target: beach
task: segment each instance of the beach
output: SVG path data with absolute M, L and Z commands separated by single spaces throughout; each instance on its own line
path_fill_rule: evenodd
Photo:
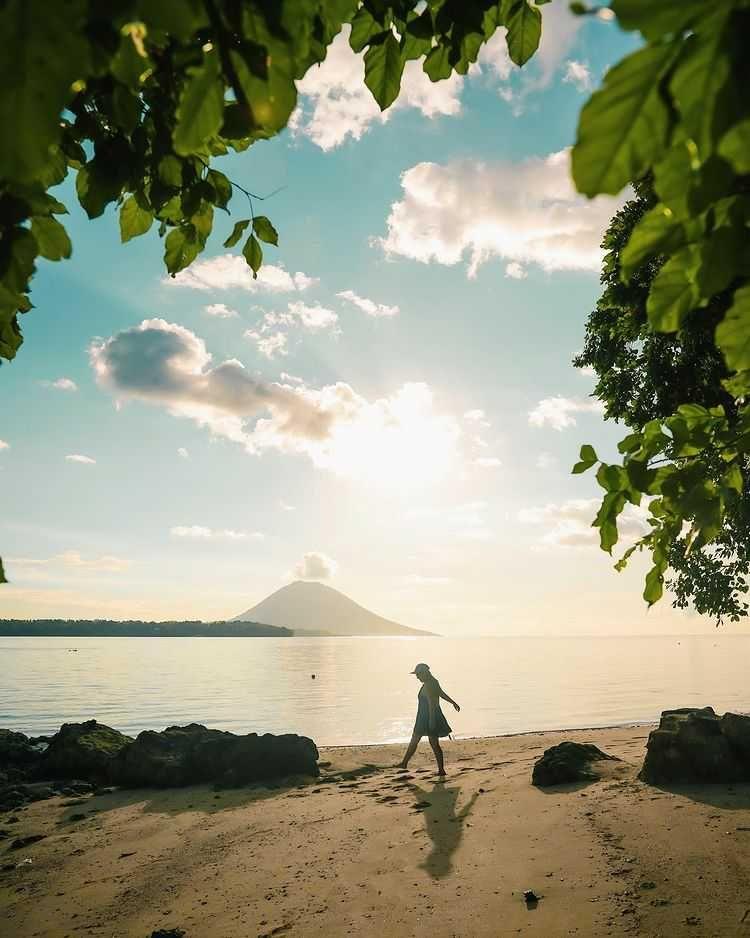
M 601 730 L 551 732 L 445 742 L 447 778 L 439 782 L 426 740 L 404 776 L 396 767 L 403 746 L 340 747 L 321 750 L 321 777 L 219 792 L 208 786 L 165 790 L 120 790 L 84 798 L 57 797 L 31 805 L 0 820 L 0 920 L 8 938 L 149 938 L 157 929 L 182 928 L 187 938 L 246 938 L 250 936 L 499 936 L 516 934 L 546 936 L 586 935 L 709 936 L 750 934 L 750 785 L 691 786 L 667 791 L 637 781 L 650 727 L 634 726 Z M 545 749 L 566 739 L 593 743 L 622 761 L 606 763 L 599 781 L 539 790 L 530 784 L 532 765 Z M 12 839 L 44 834 L 44 840 L 11 850 Z M 531 889 L 539 903 L 525 903 L 522 892 Z

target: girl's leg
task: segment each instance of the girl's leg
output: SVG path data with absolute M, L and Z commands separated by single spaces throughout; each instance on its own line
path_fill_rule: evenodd
M 438 767 L 438 775 L 443 776 L 446 774 L 444 768 L 444 759 L 438 736 L 430 736 L 429 741 L 433 751 Z
M 402 760 L 399 764 L 399 767 L 405 769 L 408 767 L 408 763 L 414 754 L 421 738 L 421 736 L 414 734 L 411 739 L 405 754 Z

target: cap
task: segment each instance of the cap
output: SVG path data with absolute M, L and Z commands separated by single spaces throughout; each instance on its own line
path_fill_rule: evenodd
M 429 672 L 430 670 L 429 666 L 425 663 L 418 663 L 414 669 L 411 673 L 413 674 L 417 674 L 425 671 Z

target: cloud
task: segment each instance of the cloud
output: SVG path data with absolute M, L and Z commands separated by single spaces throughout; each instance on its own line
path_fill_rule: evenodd
M 10 444 L 5 441 L 1 439 L 0 440 L 0 451 L 9 449 L 10 448 Z
M 505 268 L 505 276 L 506 278 L 519 280 L 526 279 L 528 275 L 524 267 L 516 261 L 510 261 Z
M 476 465 L 482 468 L 498 468 L 502 466 L 502 463 L 500 459 L 495 457 L 480 457 L 474 460 Z
M 371 317 L 392 317 L 398 314 L 400 310 L 398 306 L 390 306 L 377 303 L 369 299 L 360 296 L 352 290 L 347 290 L 337 293 L 337 296 L 351 303 Z
M 243 289 L 253 292 L 264 292 L 275 293 L 303 291 L 318 282 L 317 278 L 312 278 L 302 272 L 290 273 L 282 265 L 264 264 L 258 273 L 257 279 L 253 279 L 252 272 L 243 256 L 232 254 L 226 254 L 214 258 L 197 261 L 174 277 L 167 276 L 162 282 L 168 285 L 186 287 L 200 290 Z
M 286 312 L 267 312 L 255 328 L 246 330 L 243 337 L 255 342 L 258 351 L 270 360 L 278 356 L 286 356 L 288 352 L 288 331 L 295 328 L 301 328 L 310 332 L 318 332 L 329 329 L 337 333 L 338 314 L 328 308 L 317 303 L 313 305 L 298 301 L 288 303 Z
M 336 562 L 326 555 L 320 552 L 313 551 L 305 553 L 301 561 L 298 562 L 293 569 L 293 574 L 297 579 L 310 580 L 323 580 L 331 578 L 337 572 L 337 566 Z
M 589 365 L 584 365 L 586 366 L 574 369 L 582 376 L 594 378 L 598 378 L 597 373 L 593 366 Z
M 210 304 L 205 307 L 205 311 L 207 315 L 218 318 L 237 318 L 239 315 L 237 311 L 221 303 L 214 304 Z
M 52 381 L 41 381 L 42 385 L 47 388 L 69 392 L 73 392 L 78 390 L 78 386 L 73 380 L 66 377 L 62 377 Z
M 249 329 L 243 333 L 244 337 L 255 342 L 257 348 L 260 353 L 270 360 L 274 359 L 277 356 L 285 356 L 288 354 L 287 343 L 287 335 L 281 331 L 265 334 L 256 330 Z
M 396 111 L 415 108 L 428 118 L 457 115 L 461 109 L 460 99 L 461 79 L 455 75 L 444 81 L 433 83 L 423 71 L 420 63 L 414 61 L 406 62 L 399 96 L 390 108 L 382 112 L 364 83 L 364 65 L 362 56 L 354 53 L 349 46 L 350 26 L 345 26 L 329 48 L 324 62 L 319 66 L 312 67 L 297 85 L 301 103 L 293 115 L 290 126 L 294 134 L 305 136 L 325 152 L 341 145 L 348 139 L 359 140 L 373 124 L 387 122 Z
M 558 463 L 557 457 L 547 452 L 541 452 L 538 456 L 535 462 L 536 469 L 537 468 L 544 471 L 554 468 Z
M 569 60 L 566 64 L 565 70 L 562 81 L 565 83 L 573 84 L 580 92 L 587 92 L 592 90 L 594 84 L 591 72 L 589 67 L 586 63 L 573 60 Z
M 548 504 L 542 507 L 523 509 L 518 513 L 518 520 L 525 524 L 540 526 L 544 528 L 544 532 L 539 539 L 539 543 L 545 546 L 574 547 L 599 547 L 599 530 L 591 526 L 600 506 L 602 500 L 595 498 L 581 500 L 569 500 L 560 504 Z M 650 530 L 647 520 L 648 514 L 646 509 L 628 505 L 618 519 L 619 542 L 625 544 L 632 543 Z
M 96 464 L 96 459 L 85 455 L 79 454 L 69 454 L 64 457 L 68 461 L 77 463 L 82 464 Z
M 177 451 L 178 455 L 182 458 L 187 460 L 190 458 L 188 450 L 184 447 L 180 447 Z
M 484 428 L 489 428 L 492 424 L 487 420 L 485 411 L 481 409 L 473 409 L 465 412 L 463 416 L 465 420 L 473 423 Z
M 296 510 L 296 506 L 290 504 L 285 502 L 284 500 L 279 500 L 279 507 L 283 510 L 288 512 Z
M 417 574 L 410 574 L 403 577 L 403 582 L 410 585 L 425 586 L 438 586 L 447 585 L 453 582 L 452 578 L 436 576 L 425 576 Z
M 455 505 L 439 506 L 423 506 L 406 511 L 406 519 L 412 522 L 415 529 L 421 530 L 425 536 L 448 536 L 468 540 L 485 541 L 493 539 L 493 535 L 487 524 L 487 514 L 488 504 L 484 501 L 474 501 Z
M 538 427 L 550 426 L 555 430 L 559 431 L 576 425 L 575 413 L 603 413 L 603 404 L 597 400 L 574 398 L 567 398 L 558 395 L 540 400 L 538 404 L 528 413 L 528 422 L 531 426 Z
M 282 380 L 288 383 L 297 384 L 304 384 L 304 380 L 299 377 L 286 372 L 282 371 L 280 376 Z
M 170 535 L 180 538 L 195 539 L 221 539 L 233 541 L 239 540 L 254 539 L 259 540 L 265 538 L 261 532 L 250 532 L 242 530 L 224 529 L 219 530 L 197 525 L 191 525 L 189 526 L 175 526 L 170 529 Z
M 425 263 L 434 262 L 449 266 L 459 264 L 468 254 L 468 276 L 475 276 L 480 266 L 494 257 L 519 264 L 535 264 L 546 271 L 571 270 L 599 271 L 603 252 L 600 247 L 603 232 L 622 200 L 604 196 L 590 201 L 575 192 L 569 170 L 569 150 L 565 149 L 543 158 L 531 156 L 517 163 L 462 160 L 442 165 L 429 162 L 418 163 L 401 176 L 403 198 L 391 205 L 385 237 L 372 239 L 390 257 L 405 257 Z
M 105 555 L 88 559 L 84 558 L 79 551 L 71 549 L 48 558 L 6 558 L 8 563 L 18 566 L 34 567 L 56 565 L 98 572 L 122 572 L 130 567 L 130 561 L 111 555 Z
M 188 418 L 255 454 L 270 450 L 305 455 L 316 467 L 378 485 L 417 486 L 445 477 L 455 465 L 461 428 L 455 417 L 437 412 L 432 390 L 424 383 L 407 383 L 388 396 L 370 401 L 343 382 L 316 388 L 301 384 L 281 384 L 252 377 L 236 358 L 214 365 L 203 340 L 183 326 L 153 318 L 91 344 L 88 355 L 98 384 L 112 392 L 119 402 L 132 398 L 166 408 L 171 415 Z

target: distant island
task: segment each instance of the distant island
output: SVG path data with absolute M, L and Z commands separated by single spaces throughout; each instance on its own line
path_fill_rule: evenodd
M 222 621 L 206 623 L 199 621 L 165 621 L 161 622 L 134 620 L 120 621 L 111 620 L 18 619 L 0 619 L 0 637 L 56 636 L 72 638 L 77 637 L 288 637 L 294 636 L 292 630 L 254 622 L 232 622 Z
M 232 621 L 255 621 L 292 629 L 297 636 L 308 635 L 365 636 L 390 636 L 401 635 L 428 636 L 434 633 L 408 627 L 378 615 L 364 608 L 337 590 L 321 583 L 297 580 L 281 588 L 256 605 L 235 617 Z

